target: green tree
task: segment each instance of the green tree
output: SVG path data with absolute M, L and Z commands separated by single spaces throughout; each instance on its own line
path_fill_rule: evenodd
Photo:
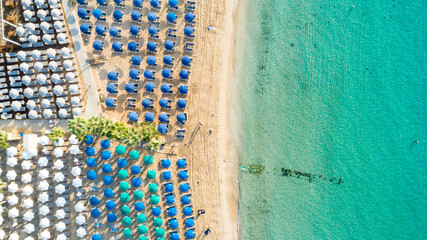
M 5 149 L 9 147 L 9 143 L 7 141 L 7 134 L 4 134 L 0 133 L 0 149 Z
M 51 131 L 48 135 L 49 140 L 53 142 L 63 137 L 65 133 L 62 129 L 63 128 L 56 127 L 51 130 Z

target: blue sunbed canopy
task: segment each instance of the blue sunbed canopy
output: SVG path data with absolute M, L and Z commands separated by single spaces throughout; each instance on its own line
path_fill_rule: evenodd
M 168 158 L 166 159 L 161 160 L 161 163 L 162 167 L 166 168 L 170 167 L 171 163 L 171 162 Z
M 194 231 L 190 229 L 189 231 L 188 229 L 185 233 L 185 237 L 188 239 L 192 239 L 196 236 L 195 235 Z
M 135 55 L 134 57 L 133 55 L 131 60 L 133 65 L 140 65 L 142 61 L 142 59 L 139 55 Z
M 107 91 L 110 93 L 115 93 L 116 91 L 116 86 L 113 84 L 108 84 L 107 87 Z
M 145 121 L 151 122 L 153 121 L 155 116 L 154 113 L 150 112 L 146 112 L 145 115 Z
M 149 12 L 147 16 L 147 19 L 152 22 L 156 20 L 157 20 L 157 15 L 153 12 Z
M 142 101 L 142 106 L 145 108 L 149 108 L 150 107 L 152 103 L 150 99 L 147 98 Z
M 96 9 L 94 10 L 93 11 L 93 16 L 97 19 L 99 19 L 102 15 L 103 14 L 101 10 L 100 9 Z
M 173 50 L 175 43 L 173 41 L 167 40 L 164 45 L 166 50 Z
M 129 83 L 127 84 L 126 84 L 125 88 L 126 92 L 130 93 L 134 92 L 135 88 L 135 87 L 133 83 Z
M 113 41 L 112 48 L 114 51 L 120 51 L 122 47 L 122 44 L 120 42 L 116 41 L 114 43 Z
M 77 3 L 81 4 L 85 4 L 86 0 L 77 0 Z
M 168 2 L 171 7 L 176 7 L 178 4 L 178 0 L 169 0 L 169 2 Z
M 144 210 L 145 207 L 143 202 L 136 202 L 135 205 L 135 209 L 136 211 L 140 211 Z
M 188 79 L 189 75 L 189 72 L 187 70 L 183 69 L 184 70 L 181 70 L 179 74 L 180 78 L 185 80 Z
M 123 0 L 115 0 L 113 1 L 117 4 L 121 4 Z
M 103 183 L 106 185 L 110 185 L 114 181 L 112 177 L 108 175 L 107 175 L 103 177 Z
M 89 172 L 88 170 L 87 177 L 89 180 L 95 180 L 97 177 L 96 171 L 92 170 L 90 170 Z
M 167 21 L 171 23 L 175 22 L 177 17 L 176 18 L 176 14 L 172 12 L 169 12 L 167 15 Z
M 126 159 L 125 158 L 121 158 L 117 160 L 117 164 L 119 168 L 124 168 L 126 167 L 128 163 Z
M 185 20 L 188 22 L 192 22 L 194 20 L 195 16 L 192 12 L 187 12 L 185 15 Z
M 167 122 L 168 120 L 168 115 L 165 113 L 161 113 L 159 116 L 159 121 L 162 122 Z
M 106 208 L 109 210 L 111 210 L 115 208 L 116 206 L 115 202 L 112 200 L 108 200 L 106 203 Z
M 187 171 L 181 170 L 178 174 L 178 176 L 180 180 L 184 180 L 188 178 L 188 176 Z
M 168 195 L 166 198 L 166 203 L 169 204 L 174 204 L 175 200 L 175 197 L 172 195 Z
M 102 239 L 101 235 L 96 233 L 97 234 L 92 235 L 92 236 L 91 240 L 102 240 Z
M 181 192 L 187 192 L 189 190 L 189 186 L 188 183 L 182 183 L 179 188 Z
M 92 147 L 87 147 L 85 150 L 86 155 L 89 156 L 93 156 L 95 153 L 95 149 Z
M 162 173 L 162 178 L 165 180 L 169 180 L 173 177 L 172 176 L 170 171 L 166 171 Z
M 179 234 L 175 232 L 172 232 L 170 235 L 170 239 L 168 240 L 179 240 L 180 238 L 179 239 Z
M 112 168 L 110 164 L 103 164 L 102 169 L 102 170 L 104 173 L 108 173 L 112 171 Z
M 84 143 L 88 145 L 92 144 L 94 139 L 92 135 L 86 135 L 85 138 Z
M 137 188 L 137 187 L 141 186 L 142 182 L 141 178 L 137 177 L 132 180 L 132 185 Z
M 86 161 L 86 165 L 89 167 L 94 167 L 97 163 L 95 158 L 90 157 L 90 159 L 89 157 Z
M 115 10 L 113 13 L 113 15 L 114 19 L 119 20 L 123 17 L 123 12 L 119 10 Z
M 145 84 L 145 89 L 149 92 L 150 92 L 154 91 L 155 85 L 153 82 L 149 82 Z
M 162 76 L 165 78 L 170 78 L 172 73 L 170 69 L 166 68 L 162 70 Z
M 101 212 L 96 208 L 95 208 L 91 210 L 91 216 L 94 218 L 98 218 L 101 214 Z
M 143 0 L 133 0 L 133 3 L 135 7 L 141 7 L 143 2 Z
M 176 117 L 178 122 L 184 123 L 186 121 L 186 117 L 184 113 L 180 113 L 176 115 L 178 116 Z
M 132 121 L 137 121 L 138 119 L 138 113 L 136 112 L 130 112 L 128 115 L 129 120 Z
M 93 206 L 97 206 L 100 202 L 100 201 L 96 196 L 92 196 L 90 199 L 90 204 Z
M 191 201 L 189 196 L 185 195 L 181 197 L 181 203 L 184 205 L 186 205 L 190 203 Z
M 186 66 L 189 66 L 191 63 L 191 58 L 187 56 L 184 56 L 182 59 L 182 64 Z
M 82 23 L 80 26 L 80 28 L 81 32 L 86 33 L 88 33 L 90 27 L 89 26 L 87 23 Z
M 178 168 L 183 168 L 187 166 L 187 164 L 185 160 L 183 159 L 178 159 L 178 161 L 176 163 Z
M 148 69 L 144 71 L 144 77 L 148 79 L 154 78 L 153 77 L 153 72 L 150 70 Z
M 161 91 L 164 93 L 169 93 L 170 92 L 170 88 L 169 84 L 164 83 L 164 84 L 161 85 Z
M 177 102 L 177 107 L 180 108 L 186 108 L 187 102 L 185 99 L 179 99 Z
M 114 37 L 118 35 L 119 33 L 119 29 L 116 27 L 111 27 L 109 30 L 110 35 Z
M 151 6 L 156 7 L 159 5 L 160 1 L 158 0 L 151 0 L 150 2 Z
M 131 16 L 132 20 L 137 21 L 140 19 L 141 15 L 142 14 L 138 11 L 134 10 L 133 12 L 132 10 Z
M 131 69 L 129 72 L 129 77 L 132 79 L 137 79 L 139 75 L 139 71 L 135 69 Z
M 168 103 L 168 99 L 164 98 L 163 98 L 159 100 L 159 105 L 163 108 L 164 108 L 168 107 L 169 101 Z
M 111 143 L 108 139 L 103 139 L 100 144 L 101 148 L 106 149 L 108 149 L 110 147 Z
M 111 152 L 107 150 L 106 150 L 101 153 L 101 157 L 103 160 L 107 160 L 111 158 Z
M 184 29 L 184 34 L 188 36 L 191 36 L 192 35 L 194 31 L 192 27 L 188 26 L 187 25 Z
M 106 27 L 102 25 L 97 25 L 95 28 L 96 33 L 100 35 L 103 35 L 105 33 L 106 29 Z
M 166 192 L 171 193 L 169 192 L 173 192 L 174 188 L 173 184 L 169 183 L 167 183 L 164 188 Z
M 194 220 L 190 218 L 186 219 L 184 223 L 186 226 L 186 227 L 190 228 L 194 226 L 195 224 Z
M 169 65 L 173 63 L 173 58 L 169 55 L 165 55 L 163 59 L 163 61 L 165 64 L 169 64 Z
M 177 214 L 177 209 L 175 207 L 171 207 L 173 208 L 170 208 L 167 212 L 168 215 L 172 217 L 176 216 Z
M 184 95 L 188 93 L 188 86 L 186 85 L 180 85 L 179 88 L 179 93 Z
M 128 47 L 129 51 L 134 51 L 138 48 L 138 44 L 134 41 L 130 41 L 128 44 Z
M 150 51 L 155 51 L 157 46 L 158 45 L 154 42 L 151 41 L 147 43 L 147 49 Z
M 147 64 L 151 65 L 155 65 L 157 60 L 156 57 L 152 56 L 148 56 L 146 62 L 147 60 Z
M 133 35 L 138 35 L 139 31 L 140 31 L 140 27 L 136 25 L 132 25 L 130 28 L 130 33 Z
M 102 4 L 103 4 L 107 1 L 105 0 L 97 0 L 97 3 Z
M 169 223 L 169 227 L 173 229 L 176 229 L 178 226 L 179 225 L 177 220 L 175 219 L 171 220 Z
M 115 213 L 110 213 L 107 215 L 107 219 L 109 223 L 110 221 L 112 223 L 116 221 L 117 219 L 117 217 Z
M 167 132 L 167 125 L 165 124 L 159 124 L 158 129 L 159 133 L 163 133 L 162 134 Z
M 155 26 L 150 26 L 148 29 L 148 31 L 150 35 L 154 35 L 158 32 L 158 28 Z
M 189 216 L 193 213 L 193 209 L 192 211 L 191 207 L 187 206 L 185 207 L 184 207 L 183 211 L 182 211 L 184 215 Z
M 95 40 L 93 43 L 93 48 L 96 50 L 102 50 L 103 46 L 103 42 L 99 41 L 100 40 Z
M 141 168 L 137 165 L 135 165 L 131 167 L 131 173 L 135 175 L 139 174 L 141 172 Z
M 88 12 L 87 10 L 83 8 L 79 8 L 77 12 L 77 13 L 80 18 L 84 18 L 86 17 Z
M 158 207 L 153 207 L 152 210 L 152 215 L 155 216 L 159 216 L 161 213 L 161 209 Z
M 118 74 L 116 71 L 110 71 L 107 75 L 108 79 L 111 80 L 117 80 Z
M 110 188 L 108 188 L 104 190 L 104 197 L 109 198 L 113 197 L 114 195 L 114 193 L 112 189 Z

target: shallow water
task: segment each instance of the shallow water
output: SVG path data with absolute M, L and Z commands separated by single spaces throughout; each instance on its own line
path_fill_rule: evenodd
M 241 12 L 237 33 L 235 77 L 238 84 L 233 101 L 235 106 L 240 106 L 238 123 L 240 127 L 238 138 L 241 164 L 263 164 L 267 169 L 259 176 L 242 173 L 240 177 L 240 239 L 427 239 L 427 163 L 427 126 L 424 122 L 427 117 L 427 79 L 426 75 L 427 37 L 426 3 L 420 0 L 398 1 L 320 1 L 259 0 L 250 2 Z M 273 169 L 281 167 L 322 176 L 327 179 L 336 177 L 333 182 L 316 178 L 312 183 L 304 178 L 279 176 Z M 344 181 L 337 185 L 339 177 Z

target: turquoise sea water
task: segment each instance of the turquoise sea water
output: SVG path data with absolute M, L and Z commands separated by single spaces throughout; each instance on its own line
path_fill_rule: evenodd
M 427 2 L 422 0 L 325 1 L 257 0 L 248 2 L 247 7 L 240 9 L 241 18 L 238 25 L 235 63 L 236 93 L 232 103 L 239 107 L 239 157 L 242 164 L 261 164 L 267 167 L 261 176 L 240 173 L 240 238 L 244 240 L 261 239 L 427 239 L 427 29 Z M 334 182 L 316 180 L 310 183 L 303 178 L 286 177 L 275 174 L 273 169 L 281 167 L 324 176 L 342 178 L 344 182 L 339 185 Z

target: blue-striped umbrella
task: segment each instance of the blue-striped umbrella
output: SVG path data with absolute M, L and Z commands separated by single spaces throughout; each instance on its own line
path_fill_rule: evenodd
M 79 8 L 77 12 L 78 16 L 81 18 L 85 18 L 88 12 L 87 10 L 83 8 Z
M 192 211 L 191 207 L 187 206 L 185 207 L 184 207 L 183 211 L 182 211 L 184 215 L 189 216 L 193 213 L 193 209 Z
M 109 210 L 113 210 L 116 206 L 115 202 L 112 200 L 110 200 L 106 202 L 106 208 Z
M 90 27 L 89 26 L 87 23 L 82 23 L 80 26 L 80 28 L 81 32 L 86 33 L 88 33 Z
M 100 201 L 96 196 L 92 196 L 90 199 L 90 204 L 93 206 L 97 206 L 100 202 Z
M 84 143 L 88 145 L 92 144 L 94 139 L 92 135 L 86 135 L 85 138 Z
M 181 170 L 178 174 L 179 179 L 184 180 L 188 178 L 188 174 L 187 171 L 182 170 L 182 172 Z
M 164 187 L 166 192 L 173 192 L 174 188 L 173 184 L 169 183 L 167 183 Z
M 171 220 L 169 223 L 169 227 L 173 229 L 176 229 L 178 226 L 178 221 L 175 219 Z
M 111 152 L 107 150 L 106 150 L 101 153 L 101 157 L 103 160 L 107 160 L 111 158 Z
M 107 175 L 103 177 L 103 183 L 106 185 L 111 185 L 109 184 L 113 183 L 113 178 L 111 176 Z
M 108 72 L 107 76 L 109 80 L 117 80 L 118 74 L 116 71 L 111 71 L 109 72 Z
M 175 13 L 171 12 L 170 11 L 167 15 L 167 21 L 171 23 L 174 23 L 176 19 L 177 18 Z
M 153 92 L 155 87 L 155 84 L 153 82 L 149 82 L 145 84 L 145 89 L 149 92 Z
M 117 41 L 112 44 L 112 49 L 115 51 L 121 51 L 122 45 L 120 42 Z
M 166 198 L 166 203 L 169 204 L 173 204 L 175 201 L 175 197 L 172 195 L 168 195 Z
M 129 120 L 132 121 L 137 121 L 138 119 L 138 113 L 136 112 L 130 112 L 128 115 Z
M 185 233 L 186 238 L 189 239 L 193 239 L 195 236 L 195 234 L 193 230 L 187 230 Z
M 166 168 L 170 167 L 171 163 L 172 162 L 168 159 L 164 159 L 160 161 L 162 162 L 161 163 L 162 167 Z
M 104 190 L 104 197 L 109 198 L 113 197 L 114 195 L 114 193 L 112 189 L 110 188 L 108 188 Z
M 153 74 L 155 74 L 150 70 L 148 69 L 144 71 L 144 77 L 148 79 L 149 79 L 153 78 Z
M 165 78 L 170 78 L 172 73 L 170 69 L 166 68 L 162 70 L 162 76 Z
M 145 108 L 149 108 L 152 104 L 151 100 L 147 98 L 142 101 L 142 106 Z
M 113 15 L 114 19 L 119 20 L 123 17 L 123 12 L 119 10 L 115 10 L 113 13 Z
M 159 116 L 159 121 L 162 122 L 167 122 L 168 120 L 168 115 L 164 113 L 161 113 Z
M 187 12 L 185 15 L 185 20 L 188 22 L 192 22 L 194 20 L 195 16 L 192 12 Z
M 131 69 L 129 72 L 129 77 L 132 79 L 137 79 L 139 75 L 139 71 L 135 69 Z M 134 88 L 132 91 L 133 93 Z
M 136 202 L 135 205 L 135 209 L 136 211 L 140 211 L 144 210 L 145 206 L 144 206 L 143 202 Z
M 108 84 L 107 87 L 107 91 L 110 93 L 115 93 L 116 91 L 116 86 L 113 84 Z
M 152 22 L 156 20 L 157 20 L 157 15 L 153 12 L 149 12 L 147 16 L 147 19 Z
M 163 61 L 164 63 L 169 65 L 173 64 L 173 58 L 169 55 L 165 55 L 163 59 Z
M 135 175 L 140 173 L 141 172 L 141 168 L 137 165 L 135 165 L 131 167 L 131 173 Z
M 191 201 L 189 196 L 185 195 L 181 197 L 181 203 L 184 205 L 186 205 L 190 203 Z
M 178 122 L 183 123 L 185 123 L 186 119 L 186 117 L 184 113 L 180 113 L 176 115 L 178 116 L 176 117 Z
M 158 0 L 151 0 L 150 2 L 151 6 L 156 7 L 159 5 L 160 1 Z
M 157 60 L 156 57 L 152 56 L 148 56 L 146 62 L 147 60 L 147 64 L 151 65 L 155 65 Z
M 158 31 L 157 27 L 155 26 L 150 26 L 148 29 L 149 34 L 151 35 L 155 35 Z
M 161 213 L 161 209 L 158 207 L 153 207 L 152 210 L 152 215 L 155 216 L 159 216 Z
M 96 159 L 91 157 L 90 159 L 89 157 L 86 161 L 87 166 L 90 167 L 94 167 L 95 166 L 97 162 L 96 163 Z
M 189 219 L 186 219 L 184 223 L 186 226 L 186 227 L 190 228 L 194 226 L 195 224 L 194 220 L 191 218 L 187 218 Z
M 165 83 L 161 85 L 161 91 L 164 93 L 169 93 L 170 91 L 170 85 Z
M 107 139 L 103 139 L 105 140 L 102 140 L 100 144 L 101 148 L 106 149 L 108 149 L 109 148 L 111 144 L 109 140 Z
M 85 150 L 86 155 L 89 156 L 93 156 L 95 153 L 95 149 L 92 147 L 87 147 Z
M 189 75 L 189 72 L 188 71 L 184 69 L 185 70 L 181 70 L 179 74 L 180 78 L 184 80 L 188 79 Z
M 132 185 L 136 188 L 140 186 L 141 186 L 142 182 L 141 178 L 137 177 L 138 178 L 134 178 L 132 181 Z
M 183 159 L 178 159 L 177 163 L 176 163 L 178 168 L 183 168 L 187 166 L 187 162 Z
M 179 93 L 184 95 L 188 93 L 188 86 L 186 85 L 180 85 L 179 88 Z
M 166 124 L 159 124 L 157 129 L 159 133 L 163 133 L 162 134 L 167 132 L 167 128 L 168 128 Z
M 186 108 L 187 102 L 185 99 L 179 99 L 177 102 L 177 106 L 178 108 L 182 108 L 182 109 Z
M 167 214 L 172 217 L 176 216 L 177 214 L 177 209 L 175 207 L 171 207 L 173 208 L 168 209 Z
M 176 7 L 178 4 L 178 0 L 169 0 L 169 2 L 168 2 L 171 7 Z
M 102 170 L 104 173 L 108 173 L 112 171 L 112 168 L 110 164 L 103 164 L 102 169 Z
M 189 188 L 189 187 L 188 183 L 182 183 L 179 188 L 181 192 L 188 192 Z
M 137 50 L 137 49 L 139 45 L 134 41 L 130 41 L 128 44 L 128 47 L 129 51 L 133 51 Z
M 117 219 L 117 217 L 115 213 L 109 213 L 107 216 L 107 218 L 108 222 L 112 222 L 111 223 L 116 221 Z
M 98 51 L 102 50 L 103 46 L 103 42 L 99 41 L 100 40 L 95 40 L 93 43 L 93 48 L 96 50 L 100 50 Z
M 119 168 L 123 168 L 127 166 L 128 163 L 126 159 L 125 158 L 121 158 L 117 160 L 117 164 Z
M 167 108 L 169 103 L 168 100 L 169 99 L 163 98 L 159 100 L 159 105 L 163 108 Z
M 93 10 L 93 16 L 97 19 L 99 19 L 103 14 L 101 10 L 100 9 L 97 9 Z
M 184 56 L 182 59 L 182 64 L 186 66 L 189 66 L 191 63 L 191 58 L 187 56 Z
M 187 25 L 184 29 L 184 34 L 188 36 L 191 36 L 192 35 L 194 31 L 192 27 L 188 26 Z
M 167 40 L 164 45 L 166 50 L 173 50 L 175 43 L 173 41 Z
M 151 122 L 153 121 L 155 116 L 154 113 L 150 112 L 146 112 L 145 115 L 145 121 Z
M 95 30 L 97 34 L 102 35 L 105 33 L 106 29 L 106 27 L 102 25 L 97 25 L 95 29 Z
M 143 2 L 143 0 L 133 0 L 133 3 L 135 7 L 141 7 Z
M 140 31 L 140 27 L 136 25 L 132 25 L 130 28 L 130 33 L 133 35 L 138 35 L 139 31 Z
M 135 88 L 134 84 L 130 83 L 128 83 L 127 85 L 126 83 L 125 90 L 129 93 L 130 93 L 134 92 Z
M 170 180 L 172 177 L 172 175 L 170 171 L 166 171 L 162 173 L 162 178 L 165 180 Z
M 155 51 L 157 46 L 158 45 L 154 42 L 151 41 L 147 43 L 147 49 L 150 51 Z
M 94 218 L 98 218 L 101 214 L 101 212 L 96 208 L 95 208 L 91 210 L 91 216 Z
M 114 99 L 112 98 L 107 98 L 105 102 L 105 104 L 109 107 L 113 107 L 115 103 Z

